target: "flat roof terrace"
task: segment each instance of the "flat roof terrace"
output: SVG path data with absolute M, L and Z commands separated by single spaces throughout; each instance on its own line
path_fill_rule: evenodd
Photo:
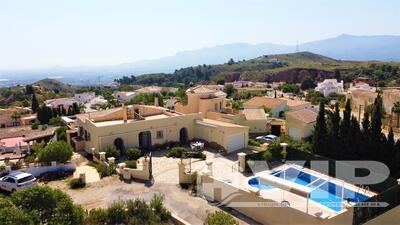
M 137 121 L 154 120 L 163 119 L 177 116 L 181 116 L 182 114 L 177 113 L 173 112 L 168 112 L 164 113 L 163 111 L 163 113 L 152 115 L 145 116 L 141 116 L 142 119 L 129 119 L 125 121 L 121 119 L 112 120 L 104 121 L 97 122 L 91 121 L 95 126 L 99 127 L 103 127 L 117 125 L 121 124 L 139 122 Z

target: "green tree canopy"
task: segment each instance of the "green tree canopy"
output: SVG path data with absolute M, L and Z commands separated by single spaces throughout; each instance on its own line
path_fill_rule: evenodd
M 44 163 L 50 163 L 54 161 L 61 163 L 65 163 L 70 160 L 73 154 L 73 151 L 71 146 L 64 141 L 56 141 L 58 142 L 53 142 L 49 143 L 46 147 L 41 150 L 40 151 L 38 155 L 38 161 Z

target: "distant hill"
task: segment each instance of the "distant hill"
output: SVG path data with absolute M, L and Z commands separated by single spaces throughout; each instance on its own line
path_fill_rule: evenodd
M 377 36 L 359 36 L 344 34 L 337 37 L 318 41 L 311 42 L 300 45 L 300 50 L 305 51 L 310 51 L 319 54 L 325 55 L 336 59 L 349 60 L 368 60 L 391 61 L 400 61 L 400 36 L 381 35 Z
M 41 92 L 52 91 L 69 93 L 73 93 L 74 90 L 73 89 L 71 85 L 69 84 L 64 83 L 55 79 L 48 78 L 45 78 L 32 84 L 37 88 L 40 89 Z
M 255 58 L 261 55 L 266 55 L 288 53 L 292 53 L 296 51 L 296 46 L 281 45 L 268 43 L 256 44 L 255 45 L 244 43 L 233 43 L 231 44 L 222 45 L 194 50 L 180 52 L 174 55 L 151 60 L 142 60 L 134 62 L 111 66 L 51 67 L 42 69 L 24 70 L 0 71 L 0 86 L 8 86 L 18 84 L 30 83 L 38 79 L 42 79 L 48 77 L 58 77 L 61 81 L 73 84 L 95 84 L 108 82 L 112 80 L 116 77 L 120 77 L 126 75 L 138 75 L 148 73 L 171 73 L 177 69 L 187 67 L 208 64 L 206 65 L 226 63 L 231 57 L 236 61 L 245 59 L 247 60 Z M 359 36 L 343 34 L 333 38 L 305 43 L 299 45 L 299 50 L 312 52 L 336 59 L 347 60 L 362 60 L 395 61 L 400 62 L 400 36 L 387 36 L 383 35 L 371 36 Z
M 126 77 L 118 81 L 122 83 L 126 82 L 134 84 L 145 85 L 176 85 L 180 83 L 187 85 L 191 83 L 218 81 L 222 79 L 226 82 L 238 80 L 247 80 L 268 82 L 281 81 L 293 83 L 300 83 L 307 75 L 316 81 L 339 76 L 346 81 L 350 81 L 360 76 L 365 76 L 378 81 L 384 81 L 389 84 L 395 82 L 400 78 L 399 71 L 400 63 L 371 61 L 351 61 L 337 60 L 332 58 L 309 52 L 300 52 L 296 53 L 271 55 L 264 55 L 250 60 L 232 61 L 227 63 L 212 65 L 203 65 L 183 68 L 171 73 L 144 74 L 133 79 Z

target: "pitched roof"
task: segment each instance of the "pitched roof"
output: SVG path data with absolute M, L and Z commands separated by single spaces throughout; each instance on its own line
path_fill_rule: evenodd
M 311 104 L 311 103 L 306 101 L 300 100 L 295 100 L 287 98 L 285 98 L 286 101 L 288 106 L 291 107 L 293 107 L 298 106 Z
M 308 124 L 308 123 L 312 123 L 316 121 L 317 117 L 318 114 L 315 112 L 311 110 L 307 109 L 300 109 L 302 110 L 298 110 L 285 113 L 286 117 L 292 117 L 298 120 Z
M 266 118 L 266 117 L 265 113 L 263 109 L 245 109 L 244 108 L 243 113 L 245 116 L 246 120 L 265 120 Z
M 244 106 L 251 106 L 260 107 L 265 106 L 269 108 L 274 108 L 283 104 L 286 104 L 286 100 L 284 100 L 276 98 L 262 97 L 256 96 L 245 102 L 244 101 Z
M 202 85 L 201 85 L 194 87 L 190 88 L 185 92 L 187 93 L 213 93 L 217 91 L 208 88 Z
M 48 105 L 56 106 L 61 105 L 67 106 L 72 105 L 72 104 L 78 102 L 75 99 L 71 98 L 58 98 L 56 99 L 50 99 L 45 101 L 45 104 Z

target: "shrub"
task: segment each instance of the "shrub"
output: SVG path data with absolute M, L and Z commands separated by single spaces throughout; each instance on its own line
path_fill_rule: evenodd
M 108 166 L 103 163 L 100 163 L 96 165 L 96 169 L 100 175 L 101 178 L 105 177 L 110 176 L 115 173 L 115 168 L 112 166 Z
M 106 158 L 112 157 L 117 158 L 119 157 L 120 153 L 116 147 L 114 146 L 108 146 L 110 145 L 106 146 L 104 151 L 106 152 Z
M 42 125 L 41 130 L 43 131 L 47 129 L 48 127 L 46 124 L 44 125 Z
M 136 148 L 131 148 L 133 149 L 128 149 L 126 153 L 126 159 L 129 160 L 136 160 L 140 158 L 141 156 L 141 152 L 140 150 Z
M 126 161 L 125 162 L 125 166 L 128 168 L 136 169 L 137 168 L 137 164 L 136 161 L 132 160 L 128 160 Z
M 11 162 L 10 165 L 12 170 L 18 170 L 22 168 L 22 163 L 19 161 L 15 162 L 16 163 Z
M 217 212 L 209 214 L 208 214 L 206 219 L 204 223 L 206 225 L 237 225 L 239 224 L 231 215 L 226 213 L 222 211 L 217 211 Z
M 182 147 L 174 147 L 165 155 L 168 157 L 178 158 L 182 157 L 182 156 L 186 151 L 186 149 Z
M 39 125 L 39 122 L 35 121 L 33 124 L 32 122 L 31 129 L 34 130 L 38 129 Z
M 35 156 L 33 155 L 29 155 L 31 156 L 28 156 L 23 160 L 27 163 L 34 163 L 35 161 Z
M 256 140 L 254 139 L 249 139 L 248 142 L 249 145 L 253 146 L 257 146 L 258 147 L 262 145 Z
M 191 158 L 198 158 L 204 160 L 206 159 L 206 155 L 204 153 L 200 152 L 189 152 L 191 153 L 187 153 L 186 156 L 186 157 Z
M 171 215 L 169 211 L 165 208 L 163 204 L 164 198 L 162 195 L 155 194 L 151 200 L 150 202 L 150 206 L 155 213 L 160 217 L 161 221 L 167 221 Z
M 82 181 L 82 180 L 78 178 L 73 178 L 75 179 L 71 179 L 68 184 L 71 189 L 77 189 L 82 188 L 86 186 L 86 183 Z
M 5 165 L 0 165 L 0 175 L 4 173 L 6 168 Z
M 70 160 L 73 154 L 73 151 L 71 146 L 65 142 L 63 141 L 56 141 L 58 142 L 53 142 L 49 143 L 46 147 L 39 151 L 38 157 L 38 161 L 44 163 L 50 163 L 54 161 L 61 163 L 65 163 Z

